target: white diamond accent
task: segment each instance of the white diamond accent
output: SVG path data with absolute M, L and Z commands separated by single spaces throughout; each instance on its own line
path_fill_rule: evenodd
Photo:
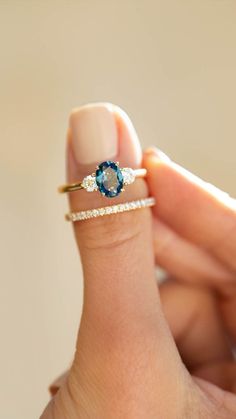
M 133 169 L 131 168 L 122 168 L 121 170 L 123 177 L 125 186 L 126 185 L 133 183 L 135 179 L 135 173 Z
M 97 217 L 102 216 L 118 213 L 134 210 L 147 207 L 151 207 L 155 205 L 155 200 L 152 196 L 148 198 L 142 199 L 125 203 L 117 204 L 118 205 L 108 206 L 104 207 L 90 210 L 83 211 L 70 213 L 66 214 L 66 220 L 74 222 Z
M 82 184 L 83 188 L 87 190 L 88 192 L 92 192 L 98 190 L 98 188 L 96 182 L 96 177 L 92 175 L 88 175 L 90 176 L 87 176 L 83 179 Z

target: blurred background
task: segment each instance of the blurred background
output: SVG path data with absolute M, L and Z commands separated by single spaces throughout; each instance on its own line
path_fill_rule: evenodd
M 189 169 L 232 194 L 236 194 L 235 174 L 236 130 L 235 100 L 236 96 L 236 2 L 228 0 L 163 1 L 151 0 L 54 0 L 0 0 L 0 130 L 1 134 L 0 171 L 0 238 L 0 284 L 1 288 L 0 299 L 0 419 L 30 419 L 39 417 L 49 398 L 46 386 L 71 363 L 81 310 L 82 292 L 81 269 L 70 226 L 64 222 L 63 215 L 67 208 L 66 197 L 57 195 L 57 185 L 64 181 L 64 159 L 65 137 L 69 112 L 72 107 L 93 101 L 111 101 L 123 107 L 132 118 L 144 147 L 154 144 Z

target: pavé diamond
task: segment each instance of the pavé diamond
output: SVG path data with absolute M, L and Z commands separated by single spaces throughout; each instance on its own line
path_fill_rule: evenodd
M 149 197 L 144 199 L 123 203 L 117 205 L 104 207 L 90 210 L 83 211 L 72 213 L 70 213 L 66 215 L 66 219 L 73 222 L 92 218 L 97 217 L 102 215 L 103 216 L 113 214 L 120 213 L 133 210 L 140 208 L 143 208 L 152 206 L 155 204 L 155 200 L 153 197 Z

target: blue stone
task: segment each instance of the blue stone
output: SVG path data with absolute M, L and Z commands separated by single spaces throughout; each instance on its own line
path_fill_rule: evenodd
M 110 198 L 115 197 L 120 194 L 123 187 L 124 182 L 122 173 L 117 163 L 110 161 L 106 161 L 101 163 L 96 171 L 96 181 L 99 191 L 104 195 Z

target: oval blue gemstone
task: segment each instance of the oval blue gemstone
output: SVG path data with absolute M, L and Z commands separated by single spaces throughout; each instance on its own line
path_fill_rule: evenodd
M 104 195 L 108 197 L 114 197 L 120 194 L 121 191 L 123 186 L 123 176 L 121 171 L 119 167 L 115 162 L 111 161 L 106 161 L 101 163 L 96 171 L 96 181 L 99 191 Z

